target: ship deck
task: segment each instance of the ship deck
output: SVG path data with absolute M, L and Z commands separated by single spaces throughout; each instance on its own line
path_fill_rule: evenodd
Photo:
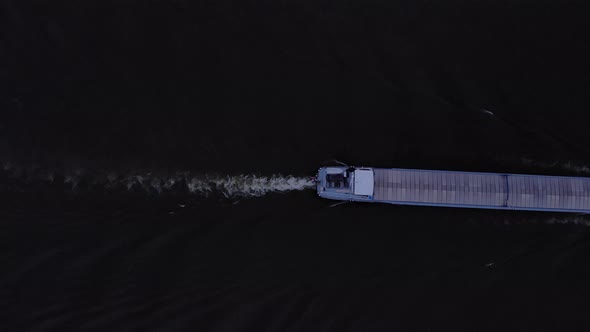
M 398 204 L 484 208 L 501 209 L 533 210 L 590 213 L 590 178 L 510 174 L 484 173 L 448 171 L 402 169 L 384 169 L 374 168 L 375 182 L 373 200 Z

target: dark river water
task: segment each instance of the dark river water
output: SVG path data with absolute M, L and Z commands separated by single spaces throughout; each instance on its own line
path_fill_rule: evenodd
M 211 331 L 582 330 L 590 328 L 590 218 L 583 215 L 471 210 L 351 203 L 330 208 L 331 202 L 317 198 L 311 179 L 318 168 L 338 161 L 365 166 L 590 176 L 590 51 L 588 7 L 583 1 L 307 1 L 184 1 L 29 1 L 3 0 L 0 11 L 0 331 L 95 331 L 172 330 Z

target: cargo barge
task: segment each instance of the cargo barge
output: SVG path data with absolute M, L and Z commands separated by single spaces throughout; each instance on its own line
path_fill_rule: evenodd
M 541 211 L 556 212 L 590 213 L 590 178 L 576 177 L 471 172 L 409 169 L 337 166 L 321 167 L 317 175 L 317 192 L 320 197 L 334 200 L 445 207 Z

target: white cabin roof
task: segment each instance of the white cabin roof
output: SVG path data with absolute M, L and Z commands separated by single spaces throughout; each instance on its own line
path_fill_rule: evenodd
M 372 169 L 368 168 L 361 169 L 356 169 L 354 172 L 354 195 L 365 195 L 372 196 L 374 188 L 374 174 Z

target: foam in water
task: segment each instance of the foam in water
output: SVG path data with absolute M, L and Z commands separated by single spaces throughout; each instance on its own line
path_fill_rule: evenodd
M 60 172 L 33 167 L 26 168 L 18 167 L 10 162 L 3 163 L 4 176 L 22 181 L 26 183 L 44 183 L 50 185 L 56 183 L 58 178 L 63 177 L 63 184 L 66 191 L 72 192 L 104 190 L 108 191 L 117 190 L 123 190 L 131 192 L 141 191 L 156 194 L 185 192 L 205 196 L 216 194 L 229 198 L 236 197 L 259 197 L 267 194 L 301 190 L 312 187 L 316 184 L 311 179 L 289 175 L 285 176 L 278 174 L 267 176 L 262 176 L 251 174 L 231 175 L 195 174 L 188 171 L 171 173 L 139 172 L 122 172 L 106 171 L 94 172 L 82 169 L 73 169 Z
M 577 225 L 590 226 L 590 220 L 579 216 L 577 217 L 569 217 L 551 218 L 544 221 L 548 224 L 573 224 Z
M 554 224 L 565 225 L 569 225 L 590 226 L 590 216 L 586 216 L 582 214 L 564 214 L 563 216 L 539 217 L 535 217 L 527 218 L 526 221 L 528 223 L 543 224 L 556 225 Z M 503 223 L 506 225 L 510 225 L 517 221 L 513 219 L 503 219 Z
M 283 192 L 306 189 L 315 186 L 314 181 L 304 178 L 292 176 L 275 175 L 269 176 L 245 175 L 222 176 L 216 175 L 196 175 L 189 172 L 178 172 L 174 174 L 155 175 L 151 173 L 131 174 L 125 174 L 121 176 L 111 173 L 103 180 L 96 179 L 92 182 L 92 186 L 100 186 L 110 189 L 122 187 L 129 191 L 139 190 L 158 193 L 175 192 L 183 189 L 193 194 L 199 194 L 205 196 L 214 193 L 220 194 L 228 198 L 249 196 L 257 197 L 276 192 Z M 75 190 L 76 180 L 70 180 L 72 184 L 71 190 Z M 71 176 L 74 179 L 78 177 Z
M 564 171 L 572 173 L 576 175 L 590 175 L 590 167 L 582 164 L 576 163 L 572 161 L 556 161 L 550 162 L 544 161 L 540 161 L 525 157 L 523 157 L 517 160 L 511 158 L 499 157 L 494 157 L 494 161 L 501 163 L 511 163 L 515 161 L 519 161 L 523 165 L 532 168 L 542 170 L 557 170 Z
M 577 164 L 573 162 L 569 161 L 563 162 L 556 161 L 551 163 L 547 162 L 540 162 L 532 159 L 526 158 L 521 158 L 522 163 L 528 166 L 541 168 L 548 169 L 559 169 L 578 174 L 582 175 L 586 174 L 590 174 L 590 167 L 583 165 Z

